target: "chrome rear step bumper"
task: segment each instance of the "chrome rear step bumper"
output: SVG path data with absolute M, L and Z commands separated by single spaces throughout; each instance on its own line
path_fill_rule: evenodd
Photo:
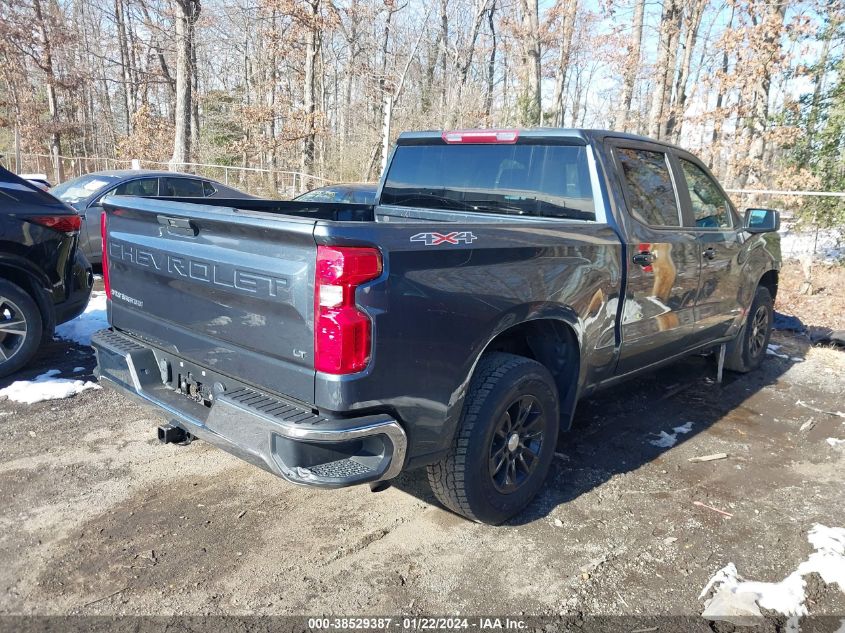
M 407 448 L 407 437 L 400 424 L 388 415 L 373 415 L 356 418 L 331 418 L 301 404 L 275 395 L 268 394 L 203 368 L 196 369 L 216 385 L 208 406 L 179 393 L 171 384 L 171 368 L 175 362 L 181 367 L 191 364 L 172 354 L 114 330 L 102 330 L 91 337 L 98 361 L 96 373 L 100 380 L 133 396 L 191 434 L 296 484 L 333 488 L 394 478 L 403 469 Z

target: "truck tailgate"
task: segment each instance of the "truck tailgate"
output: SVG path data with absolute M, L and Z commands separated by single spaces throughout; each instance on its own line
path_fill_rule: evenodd
M 107 200 L 108 271 L 112 293 L 110 325 L 217 372 L 307 402 L 313 401 L 314 383 L 313 354 L 313 306 L 316 245 L 313 236 L 315 221 L 231 208 L 116 196 Z

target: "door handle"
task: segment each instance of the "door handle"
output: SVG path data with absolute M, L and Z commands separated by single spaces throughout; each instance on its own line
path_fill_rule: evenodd
M 655 261 L 655 256 L 649 251 L 640 251 L 632 256 L 633 263 L 637 264 L 644 267 L 651 265 Z
M 710 247 L 709 246 L 702 254 L 704 257 L 710 260 L 714 259 L 716 256 L 716 252 L 714 248 Z

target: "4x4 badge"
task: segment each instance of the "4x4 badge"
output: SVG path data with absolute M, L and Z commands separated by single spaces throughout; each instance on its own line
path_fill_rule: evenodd
M 422 242 L 427 246 L 431 246 L 445 244 L 470 244 L 478 238 L 471 232 L 465 231 L 463 232 L 453 232 L 446 234 L 431 232 L 420 233 L 413 235 L 409 240 L 413 242 Z

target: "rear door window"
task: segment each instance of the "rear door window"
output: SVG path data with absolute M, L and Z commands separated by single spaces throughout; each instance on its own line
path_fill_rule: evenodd
M 203 184 L 203 192 L 206 197 L 211 196 L 215 194 L 217 190 L 211 182 L 207 181 L 203 181 L 202 186 Z
M 662 152 L 642 149 L 617 147 L 615 151 L 621 167 L 629 211 L 634 218 L 650 226 L 681 227 L 680 211 L 671 176 L 666 154 Z
M 680 162 L 689 193 L 696 227 L 701 228 L 716 228 L 727 229 L 732 228 L 730 204 L 718 186 L 708 174 L 696 164 L 681 158 Z
M 443 144 L 401 145 L 397 147 L 388 171 L 380 200 L 382 204 L 440 209 L 589 220 L 596 219 L 586 146 L 535 143 L 508 144 Z
M 158 196 L 158 178 L 143 178 L 125 182 L 117 186 L 110 194 L 115 195 L 148 196 Z
M 182 178 L 166 177 L 161 179 L 161 191 L 160 195 L 164 196 L 181 197 L 204 197 L 203 181 L 191 178 Z

